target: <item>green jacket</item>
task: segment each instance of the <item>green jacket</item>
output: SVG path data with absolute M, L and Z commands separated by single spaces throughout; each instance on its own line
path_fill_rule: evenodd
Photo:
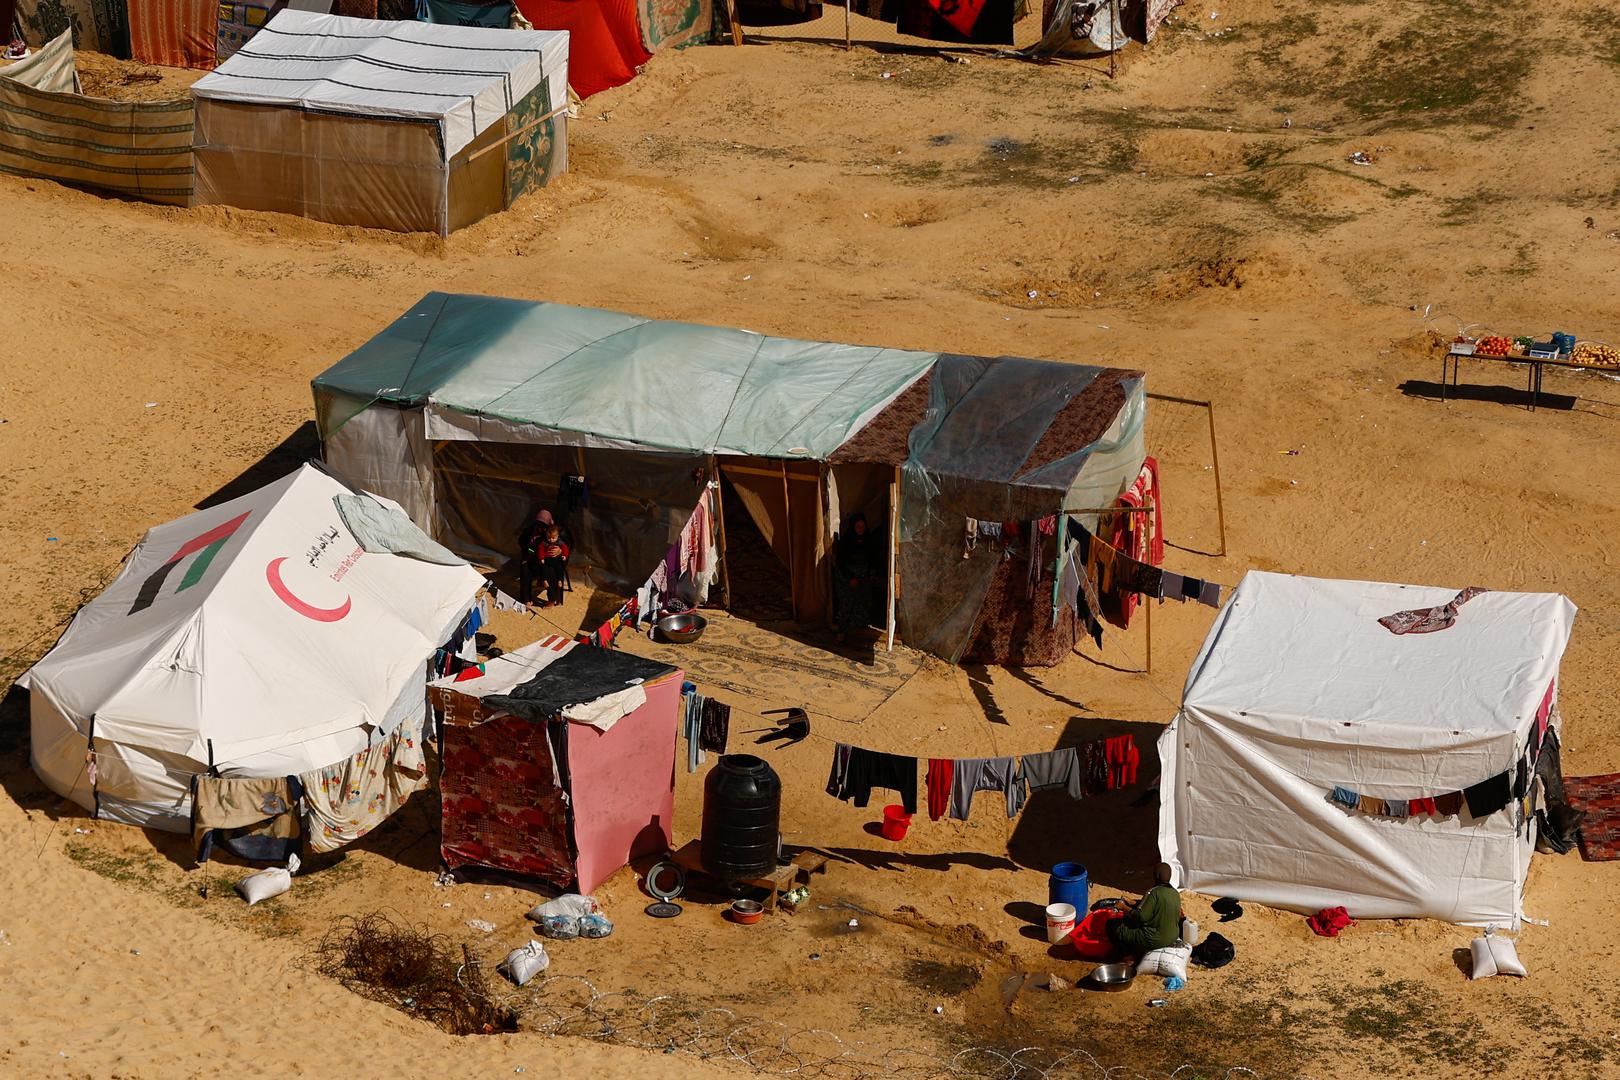
M 1157 885 L 1147 892 L 1138 906 L 1117 923 L 1120 927 L 1114 938 L 1117 943 L 1139 956 L 1147 952 L 1174 944 L 1180 938 L 1181 902 L 1179 893 L 1168 885 Z

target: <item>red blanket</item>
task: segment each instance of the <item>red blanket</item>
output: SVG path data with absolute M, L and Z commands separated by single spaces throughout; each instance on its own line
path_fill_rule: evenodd
M 212 69 L 216 63 L 219 4 L 213 0 L 128 0 L 132 58 L 137 61 L 161 66 Z

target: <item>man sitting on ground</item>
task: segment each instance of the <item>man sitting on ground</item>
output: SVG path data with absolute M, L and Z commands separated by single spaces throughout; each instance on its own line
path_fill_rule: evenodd
M 1132 908 L 1123 918 L 1113 920 L 1107 924 L 1107 936 L 1121 950 L 1138 958 L 1149 952 L 1174 944 L 1180 938 L 1181 904 L 1179 893 L 1171 887 L 1172 871 L 1168 864 L 1160 863 L 1156 869 L 1156 884 Z

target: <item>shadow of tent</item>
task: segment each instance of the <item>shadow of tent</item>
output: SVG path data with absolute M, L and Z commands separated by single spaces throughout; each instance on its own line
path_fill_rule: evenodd
M 306 421 L 239 475 L 195 504 L 196 510 L 206 509 L 252 492 L 287 475 L 307 461 L 321 459 L 320 443 L 314 421 Z
M 1076 716 L 1068 722 L 1053 748 L 1079 747 L 1091 740 L 1126 735 L 1134 735 L 1140 756 L 1136 785 L 1075 801 L 1062 791 L 1033 792 L 1019 817 L 1008 842 L 1008 856 L 1020 867 L 1047 872 L 1057 863 L 1067 861 L 1083 863 L 1091 883 L 1138 894 L 1151 886 L 1157 861 L 1158 798 L 1144 798 L 1161 771 L 1156 742 L 1164 727 L 1156 724 Z

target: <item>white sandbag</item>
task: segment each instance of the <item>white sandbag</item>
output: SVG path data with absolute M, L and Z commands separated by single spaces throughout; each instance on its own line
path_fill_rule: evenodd
M 1474 939 L 1471 944 L 1473 962 L 1472 979 L 1479 979 L 1499 975 L 1527 976 L 1527 971 L 1517 956 L 1514 942 L 1508 938 L 1498 937 L 1489 931 L 1484 935 Z
M 1136 963 L 1136 974 L 1141 975 L 1160 975 L 1166 978 L 1178 978 L 1185 981 L 1187 977 L 1187 966 L 1191 953 L 1191 947 L 1183 943 L 1148 952 Z
M 289 891 L 292 883 L 292 876 L 300 866 L 297 855 L 291 855 L 285 868 L 272 868 L 249 875 L 237 884 L 236 889 L 249 906 Z
M 549 967 L 550 959 L 541 941 L 532 940 L 525 945 L 511 951 L 496 969 L 521 987 L 535 976 Z

